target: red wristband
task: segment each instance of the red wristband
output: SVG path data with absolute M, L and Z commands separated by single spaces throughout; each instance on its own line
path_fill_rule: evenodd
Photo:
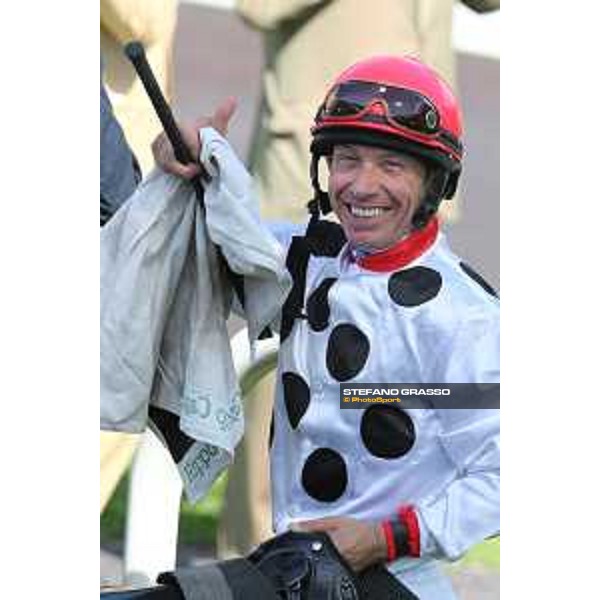
M 394 561 L 397 555 L 397 551 L 393 535 L 393 533 L 390 521 L 383 521 L 381 524 L 384 534 L 386 540 L 387 552 L 387 561 Z
M 405 526 L 406 527 L 408 540 L 409 556 L 416 557 L 420 557 L 420 533 L 417 515 L 413 507 L 411 506 L 405 506 L 400 508 L 399 513 L 400 519 Z

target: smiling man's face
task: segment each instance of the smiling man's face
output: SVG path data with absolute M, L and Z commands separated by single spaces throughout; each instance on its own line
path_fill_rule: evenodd
M 388 248 L 411 231 L 411 218 L 423 198 L 426 170 L 421 162 L 406 154 L 364 145 L 339 145 L 334 147 L 333 153 L 329 161 L 329 193 L 333 208 L 342 225 L 348 240 L 358 245 L 367 245 L 376 249 Z

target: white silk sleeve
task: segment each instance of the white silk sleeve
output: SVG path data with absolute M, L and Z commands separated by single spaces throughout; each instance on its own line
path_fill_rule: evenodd
M 458 476 L 438 497 L 415 507 L 419 523 L 421 555 L 433 555 L 453 560 L 458 558 L 472 546 L 499 532 L 500 453 L 499 448 L 499 411 L 494 409 L 483 409 L 479 411 L 455 409 L 448 409 L 440 412 L 448 413 L 442 419 L 446 421 L 441 442 L 455 466 Z M 474 419 L 463 419 L 458 413 L 486 413 Z
M 419 522 L 421 555 L 435 555 L 453 560 L 459 557 L 473 545 L 499 532 L 500 478 L 500 415 L 498 408 L 457 408 L 453 409 L 436 409 L 440 424 L 439 442 L 456 471 L 456 478 L 437 496 L 415 506 Z M 497 319 L 475 315 L 460 327 L 444 369 L 444 381 L 459 383 L 499 383 L 499 328 Z

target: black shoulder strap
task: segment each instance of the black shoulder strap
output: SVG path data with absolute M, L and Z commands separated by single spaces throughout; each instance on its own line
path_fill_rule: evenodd
M 293 281 L 293 286 L 282 309 L 282 319 L 280 335 L 280 342 L 284 341 L 292 330 L 295 320 L 299 318 L 307 318 L 304 309 L 304 304 L 306 288 L 306 279 L 309 260 L 311 254 L 315 256 L 337 256 L 346 240 L 342 227 L 336 223 L 319 219 L 314 213 L 309 222 L 304 236 L 293 236 L 286 259 L 286 265 Z
M 282 308 L 282 318 L 280 336 L 280 341 L 283 342 L 288 336 L 293 326 L 295 319 L 300 318 L 305 318 L 303 311 L 307 269 L 310 256 L 309 247 L 305 236 L 293 236 L 286 259 L 286 266 L 292 278 L 293 286 Z

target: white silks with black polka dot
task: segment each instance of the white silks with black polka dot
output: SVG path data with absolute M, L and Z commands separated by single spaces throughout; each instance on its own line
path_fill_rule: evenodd
M 344 410 L 340 409 L 339 383 L 499 383 L 499 303 L 492 290 L 449 249 L 441 232 L 431 247 L 411 263 L 385 273 L 368 271 L 349 259 L 344 248 L 338 257 L 311 257 L 308 268 L 304 319 L 297 319 L 288 337 L 281 342 L 270 450 L 274 526 L 277 533 L 286 530 L 293 522 L 338 515 L 373 521 L 391 518 L 401 505 L 414 505 L 418 516 L 421 555 L 454 558 L 499 530 L 499 411 L 491 409 L 402 409 L 400 405 L 378 404 Z

